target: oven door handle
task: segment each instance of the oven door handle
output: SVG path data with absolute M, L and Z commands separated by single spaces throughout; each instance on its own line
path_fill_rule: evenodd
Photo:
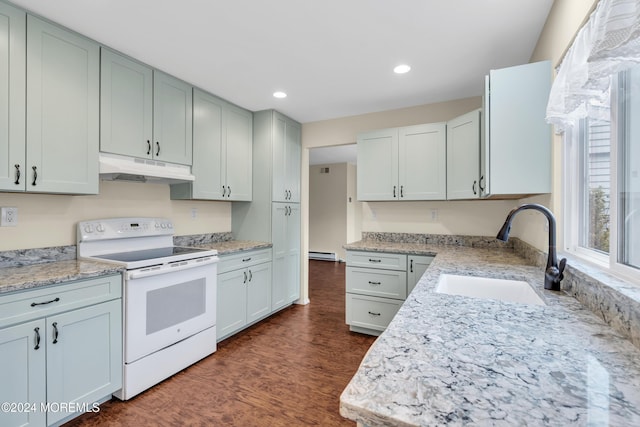
M 219 260 L 217 256 L 206 257 L 177 262 L 150 267 L 140 269 L 127 272 L 127 278 L 129 280 L 170 273 L 198 267 L 211 264 L 215 264 Z

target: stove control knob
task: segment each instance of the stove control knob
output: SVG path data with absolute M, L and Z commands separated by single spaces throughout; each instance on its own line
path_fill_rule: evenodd
M 160 223 L 156 222 L 155 225 L 155 227 L 156 229 L 160 228 Z
M 161 227 L 162 229 L 166 229 L 167 228 L 167 224 L 165 223 L 161 223 Z
M 168 223 L 167 224 L 167 228 L 172 229 L 173 227 L 172 223 L 170 222 Z
M 96 227 L 96 231 L 100 233 L 101 233 L 105 232 L 105 228 L 103 224 L 99 223 Z
M 93 232 L 93 226 L 90 224 L 86 224 L 84 227 L 84 228 L 85 233 L 89 233 L 88 234 Z

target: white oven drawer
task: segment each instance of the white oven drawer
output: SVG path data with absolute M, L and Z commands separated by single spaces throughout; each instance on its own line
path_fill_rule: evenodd
M 216 287 L 217 263 L 212 263 L 139 278 L 128 278 L 125 282 L 124 302 L 125 314 L 125 362 L 130 363 L 215 325 L 216 317 Z

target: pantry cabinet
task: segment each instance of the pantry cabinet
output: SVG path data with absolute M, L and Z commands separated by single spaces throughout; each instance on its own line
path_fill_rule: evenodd
M 523 197 L 525 195 L 551 193 L 551 127 L 545 119 L 552 74 L 550 60 L 490 71 L 485 80 L 483 131 L 481 143 L 481 171 L 482 197 L 491 198 Z
M 253 118 L 253 158 L 261 161 L 253 161 L 253 197 L 250 203 L 237 202 L 232 204 L 232 232 L 237 239 L 263 241 L 273 243 L 273 279 L 272 310 L 276 311 L 300 298 L 300 288 L 301 284 L 300 271 L 301 236 L 300 231 L 300 208 L 299 201 L 301 149 L 300 133 L 301 125 L 289 118 L 273 110 L 267 110 L 254 113 Z
M 423 200 L 444 200 L 446 196 L 446 123 L 436 123 L 380 130 L 359 134 L 357 138 L 358 178 L 358 199 L 362 201 Z
M 122 387 L 122 344 L 121 275 L 116 275 L 73 282 L 29 291 L 10 293 L 0 297 L 0 358 L 3 362 L 0 366 L 0 381 L 4 386 L 0 388 L 0 399 L 4 402 L 15 402 L 37 409 L 36 411 L 0 412 L 0 425 L 7 426 L 33 425 L 40 426 L 56 424 L 79 415 L 76 411 L 78 407 L 93 408 L 94 403 L 110 398 L 111 394 Z M 60 403 L 68 404 L 69 408 L 59 408 Z
M 462 199 L 476 199 L 480 197 L 481 190 L 483 184 L 480 180 L 480 166 L 481 110 L 475 110 L 447 122 L 447 199 L 451 200 Z
M 6 82 L 0 86 L 0 190 L 13 191 L 25 191 L 26 164 L 25 159 L 25 125 L 26 51 L 26 13 L 5 3 L 0 3 L 0 82 Z
M 193 161 L 192 172 L 196 178 L 194 182 L 171 185 L 171 199 L 192 199 L 242 201 L 250 201 L 252 197 L 252 170 L 253 116 L 251 112 L 238 107 L 194 87 L 193 98 L 194 107 L 193 130 Z
M 99 100 L 99 45 L 92 41 L 28 14 L 27 19 L 26 122 L 26 168 L 21 172 L 20 189 L 24 191 L 83 194 L 98 194 Z
M 100 151 L 185 165 L 192 165 L 192 87 L 185 82 L 107 49 L 101 48 L 101 136 Z
M 227 256 L 221 256 L 218 268 L 217 297 L 217 326 L 218 342 L 224 339 L 253 323 L 271 314 L 272 258 L 272 251 L 268 250 L 249 251 Z

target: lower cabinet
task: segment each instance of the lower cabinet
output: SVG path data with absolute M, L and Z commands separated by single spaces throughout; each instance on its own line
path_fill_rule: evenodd
M 217 321 L 216 319 L 218 341 L 222 340 L 255 322 L 271 314 L 272 272 L 272 252 L 270 248 L 266 250 L 249 251 L 227 256 L 221 256 L 218 266 L 217 297 Z
M 378 335 L 385 330 L 407 297 L 426 270 L 434 257 L 426 255 L 410 255 L 391 253 L 351 251 L 346 252 L 346 322 L 350 327 L 351 331 L 374 335 Z
M 121 296 L 122 280 L 120 275 L 116 275 L 70 283 L 46 288 L 8 294 L 0 297 L 0 385 L 0 402 L 10 405 L 0 412 L 0 426 L 44 426 L 59 425 L 84 412 L 97 410 L 97 404 L 110 398 L 122 385 L 122 315 Z
M 272 311 L 276 311 L 289 305 L 294 301 L 300 298 L 300 206 L 296 203 L 281 203 L 273 202 L 272 207 L 273 270 Z

